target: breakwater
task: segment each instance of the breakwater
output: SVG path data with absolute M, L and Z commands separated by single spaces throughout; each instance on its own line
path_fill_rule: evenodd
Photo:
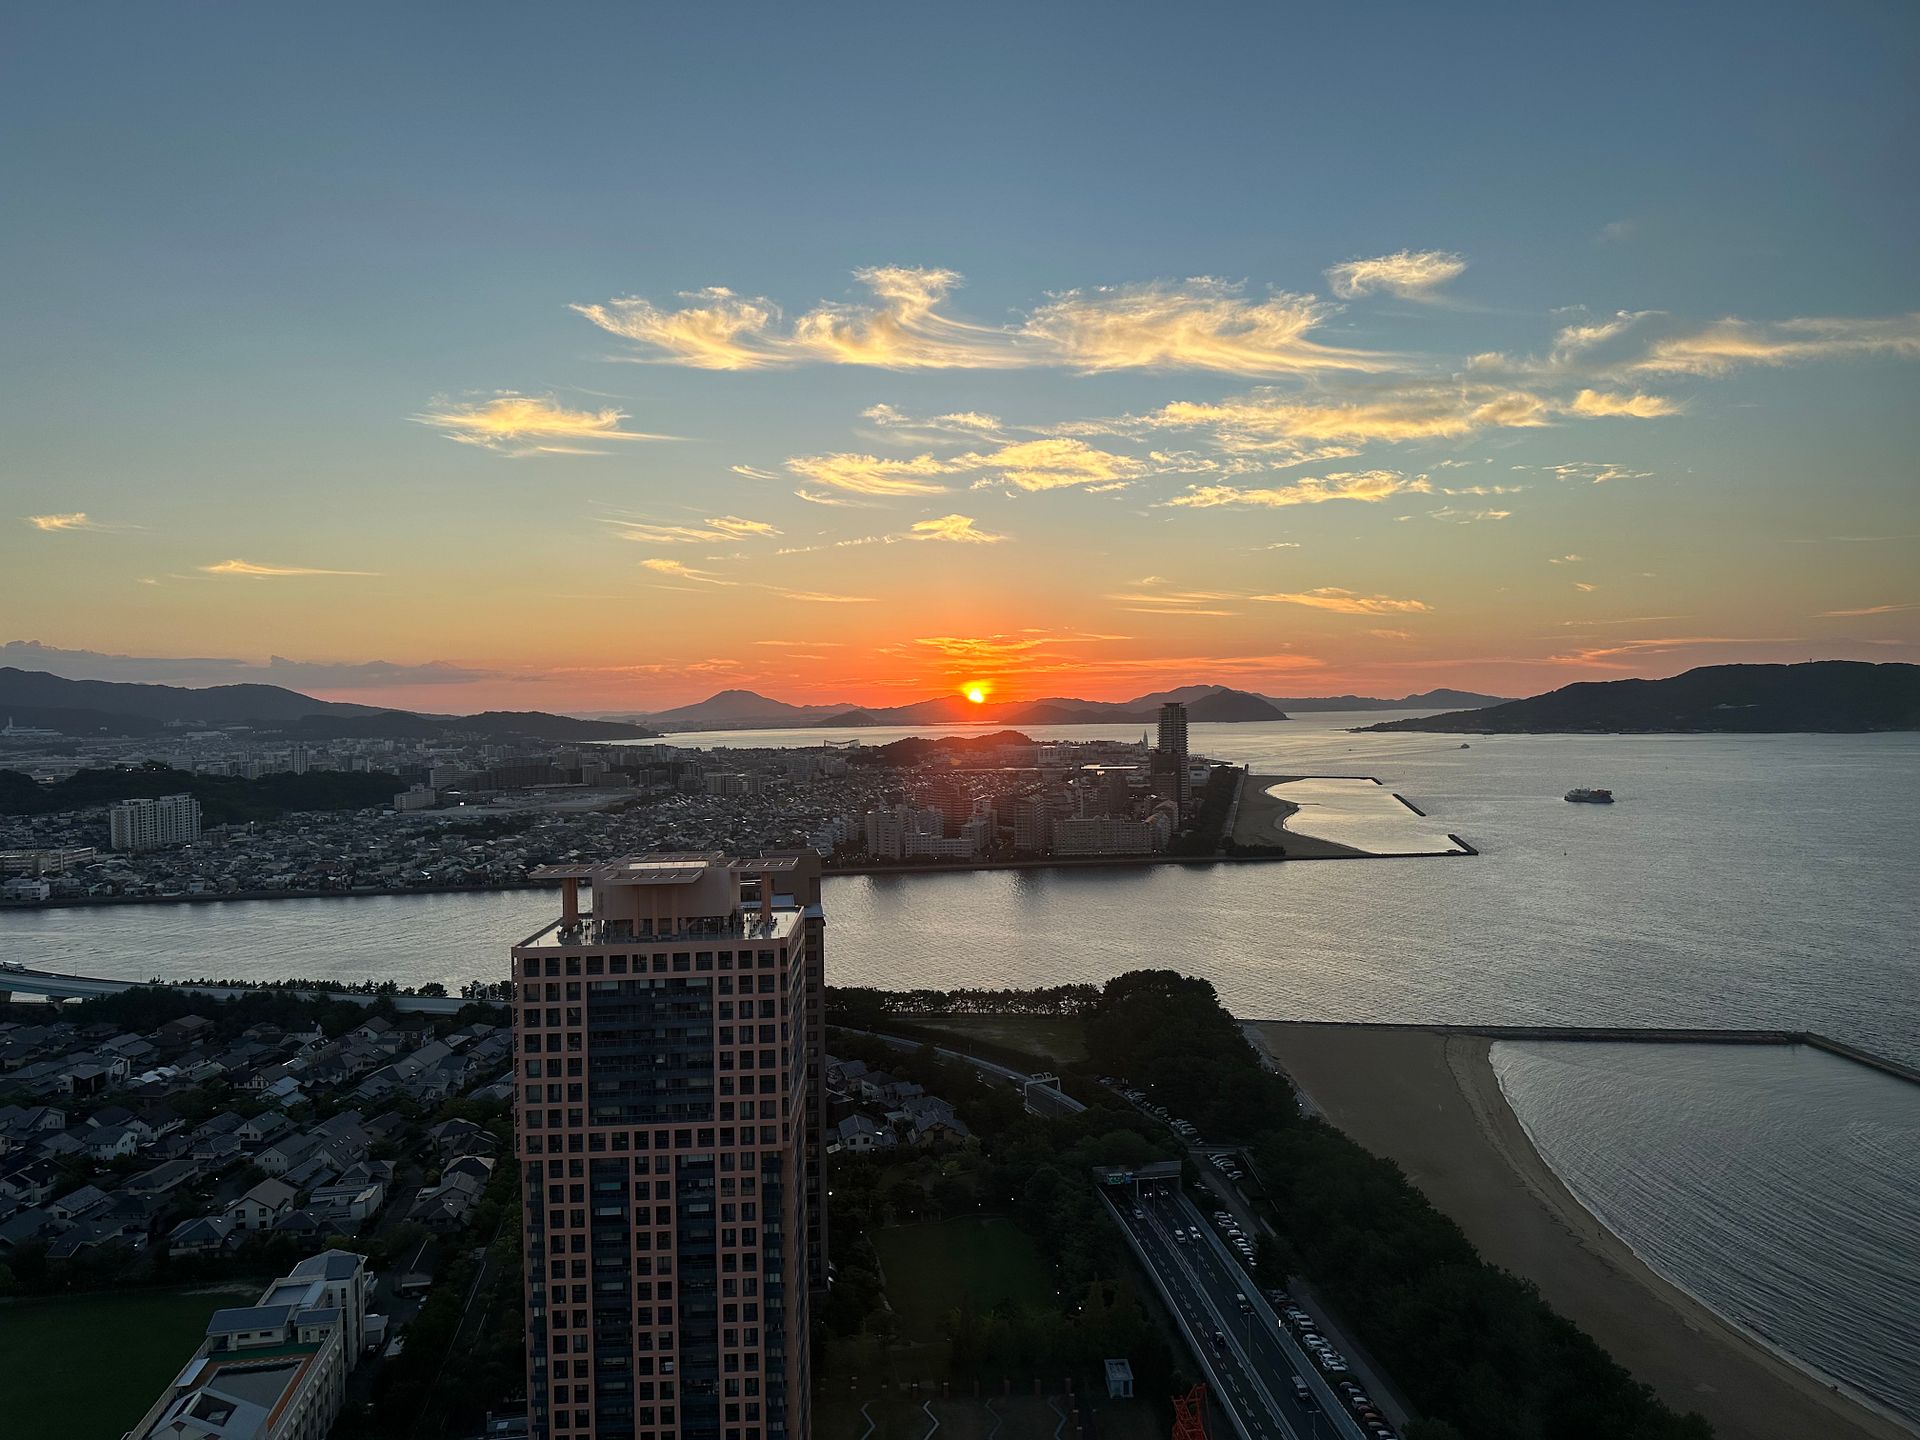
M 1665 1044 L 1804 1045 L 1911 1083 L 1920 1084 L 1920 1069 L 1810 1030 L 1753 1028 L 1495 1025 L 1352 1021 L 1271 1020 L 1257 1019 L 1241 1023 L 1311 1026 L 1328 1030 L 1421 1032 L 1473 1036 L 1494 1040 L 1531 1040 Z

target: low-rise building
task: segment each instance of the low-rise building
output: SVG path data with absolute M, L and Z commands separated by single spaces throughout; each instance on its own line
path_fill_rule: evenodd
M 256 1305 L 219 1310 L 209 1321 L 203 1343 L 139 1423 L 127 1433 L 127 1440 L 325 1440 L 343 1404 L 347 1375 L 360 1356 L 370 1284 L 363 1257 L 331 1249 L 302 1262 L 263 1293 Z

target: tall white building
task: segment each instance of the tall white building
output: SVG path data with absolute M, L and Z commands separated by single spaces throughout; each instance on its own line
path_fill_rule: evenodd
M 110 846 L 114 851 L 144 851 L 195 843 L 201 835 L 201 805 L 192 795 L 180 794 L 166 797 L 132 799 L 116 803 L 109 808 Z

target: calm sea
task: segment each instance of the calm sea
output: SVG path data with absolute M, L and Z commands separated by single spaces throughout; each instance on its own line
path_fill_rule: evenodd
M 1102 980 L 1129 967 L 1164 966 L 1205 974 L 1243 1017 L 1486 1023 L 1760 1026 L 1815 1030 L 1913 1064 L 1920 1053 L 1920 736 L 1466 737 L 1347 734 L 1380 715 L 1315 715 L 1284 723 L 1192 727 L 1193 749 L 1273 774 L 1374 775 L 1480 849 L 1479 857 L 840 878 L 828 881 L 829 975 L 838 984 L 990 986 Z M 22 911 L 0 916 L 0 956 L 93 975 L 388 978 L 449 983 L 502 975 L 506 947 L 552 918 L 551 898 L 525 893 Z M 1834 1246 L 1855 1243 L 1844 1188 L 1873 1182 L 1875 1138 L 1846 1136 L 1822 1160 L 1825 1184 L 1810 1193 L 1824 1223 L 1787 1227 L 1778 1262 L 1799 1293 L 1835 1292 Z M 1788 1142 L 1798 1087 L 1791 1069 L 1764 1094 L 1790 1118 L 1751 1127 L 1760 1146 L 1754 1165 L 1785 1175 L 1806 1161 Z M 801 730 L 679 737 L 678 743 L 789 746 L 852 738 L 875 744 L 910 732 Z M 1510 1064 L 1507 1086 L 1551 1161 L 1564 1163 L 1562 1107 L 1532 1104 L 1533 1079 Z M 1649 1260 L 1710 1300 L 1725 1254 L 1704 1241 Z M 1697 1071 L 1666 1102 L 1713 1133 L 1726 1122 Z M 1920 1188 L 1907 1187 L 1894 1240 L 1909 1261 L 1920 1246 Z M 1631 1239 L 1635 1214 L 1673 1215 L 1632 1194 L 1594 1198 Z M 1646 1187 L 1686 1211 L 1690 1192 L 1654 1163 Z M 1613 807 L 1567 804 L 1561 797 L 1574 784 L 1613 788 Z M 1045 738 L 1139 737 L 1137 726 L 1049 729 Z M 1628 1118 L 1590 1143 L 1625 1155 L 1637 1132 Z M 1780 1189 L 1765 1203 L 1787 1218 L 1797 1214 Z
M 1543 1155 L 1578 1197 L 1650 1264 L 1750 1331 L 1914 1421 L 1920 1415 L 1920 1087 L 1810 1048 L 1501 1041 L 1493 1045 L 1493 1065 L 1511 1104 Z

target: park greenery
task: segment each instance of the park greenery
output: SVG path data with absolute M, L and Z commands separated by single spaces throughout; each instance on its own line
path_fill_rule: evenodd
M 1107 1356 L 1130 1355 L 1146 1393 L 1168 1393 L 1175 1362 L 1142 1297 L 1143 1285 L 1089 1178 L 1094 1165 L 1140 1163 L 1171 1155 L 1171 1148 L 1132 1108 L 1112 1103 L 1056 1120 L 1029 1115 L 1015 1091 L 985 1082 L 975 1069 L 924 1049 L 905 1051 L 841 1031 L 830 1038 L 835 1053 L 912 1080 L 953 1104 L 973 1138 L 949 1145 L 835 1155 L 830 1162 L 831 1234 L 837 1278 L 818 1318 L 828 1343 L 817 1348 L 816 1377 L 828 1389 L 844 1381 L 857 1338 L 887 1343 L 932 1338 L 911 1333 L 911 1313 L 930 1284 L 952 1298 L 936 1328 L 948 1346 L 944 1377 L 997 1390 L 1002 1382 L 1094 1376 Z M 969 1251 L 921 1244 L 893 1247 L 896 1271 L 910 1255 L 913 1273 L 885 1275 L 875 1237 L 896 1227 L 977 1220 L 1004 1216 L 1024 1237 L 1015 1255 L 1004 1242 Z M 980 1279 L 1013 1270 L 1029 1255 L 1046 1257 L 1036 1285 L 1008 1272 L 998 1301 L 979 1303 Z
M 1541 1298 L 1534 1286 L 1481 1260 L 1459 1228 L 1431 1205 L 1396 1165 L 1372 1155 L 1329 1124 L 1300 1114 L 1287 1080 L 1265 1067 L 1208 982 L 1165 970 L 1131 972 L 1109 982 L 1091 1007 L 1079 1011 L 1089 1057 L 1083 1069 L 1142 1089 L 1213 1141 L 1237 1141 L 1250 1153 L 1265 1214 L 1279 1237 L 1263 1251 L 1263 1266 L 1303 1277 L 1338 1311 L 1342 1326 L 1375 1357 L 1421 1417 L 1408 1430 L 1409 1440 L 1532 1440 L 1706 1440 L 1712 1431 L 1699 1415 L 1677 1415 Z M 1039 1236 L 1066 1273 L 1084 1280 L 1109 1254 L 1091 1229 L 1117 1233 L 1097 1210 L 1085 1165 L 1169 1153 L 1164 1137 L 1125 1120 L 1132 1113 L 1098 1109 L 1064 1124 L 1018 1185 L 994 1195 Z M 874 1183 L 888 1214 L 945 1204 L 885 1172 Z M 863 992 L 856 1007 L 874 1029 L 899 1033 L 882 992 Z M 929 1014 L 925 991 L 901 999 L 904 1024 Z M 896 1053 L 888 1068 L 909 1074 Z M 1023 1153 L 1003 1138 L 995 1149 Z

